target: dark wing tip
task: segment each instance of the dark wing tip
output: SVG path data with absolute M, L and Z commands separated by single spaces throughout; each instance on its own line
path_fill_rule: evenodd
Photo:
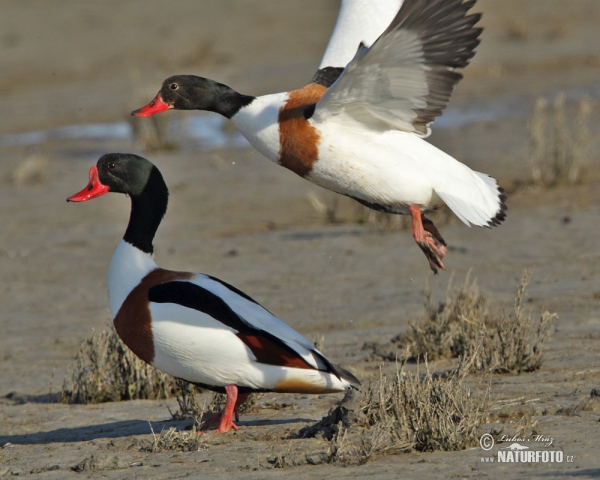
M 337 371 L 336 376 L 337 374 L 338 378 L 342 378 L 348 381 L 351 385 L 353 387 L 358 389 L 361 385 L 361 382 L 351 373 L 347 370 L 339 366 L 335 365 Z
M 465 68 L 475 53 L 474 49 L 481 43 L 479 37 L 484 29 L 475 26 L 481 18 L 481 13 L 468 13 L 475 3 L 475 0 L 461 1 L 463 0 L 432 0 L 428 2 L 417 0 L 405 0 L 397 15 L 383 34 L 382 38 L 398 29 L 406 29 L 416 32 L 423 44 L 426 64 L 449 68 Z
M 499 226 L 506 218 L 506 213 L 507 207 L 506 203 L 507 197 L 502 187 L 498 186 L 498 191 L 499 195 L 498 198 L 500 203 L 500 207 L 498 211 L 494 217 L 488 222 L 488 227 Z
M 429 126 L 442 112 L 446 108 L 455 87 L 462 78 L 461 74 L 455 70 L 465 68 L 474 56 L 483 28 L 475 26 L 481 19 L 481 13 L 469 13 L 477 0 L 404 0 L 399 12 L 380 38 L 381 39 L 398 30 L 410 31 L 417 36 L 422 48 L 422 64 L 424 68 L 429 93 L 424 98 L 426 102 L 424 107 L 414 109 L 416 116 L 412 123 L 415 132 L 425 136 L 429 131 Z
M 310 350 L 313 354 L 319 357 L 327 367 L 329 371 L 339 378 L 341 380 L 345 380 L 349 382 L 353 388 L 357 388 L 362 384 L 354 375 L 344 368 L 339 366 L 332 363 L 322 354 L 316 350 Z

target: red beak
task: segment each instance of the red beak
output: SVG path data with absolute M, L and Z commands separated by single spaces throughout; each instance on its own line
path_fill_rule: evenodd
M 89 172 L 89 183 L 84 189 L 77 193 L 67 198 L 67 202 L 84 202 L 103 195 L 109 192 L 109 187 L 104 185 L 99 181 L 98 174 L 98 170 L 96 166 L 93 166 Z
M 147 105 L 131 112 L 131 116 L 144 117 L 149 116 L 154 114 L 159 113 L 172 108 L 169 104 L 165 103 L 160 96 L 160 91 L 153 100 Z

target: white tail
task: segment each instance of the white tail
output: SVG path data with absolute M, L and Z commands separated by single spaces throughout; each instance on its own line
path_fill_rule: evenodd
M 505 198 L 502 188 L 498 186 L 497 181 L 493 178 L 485 174 L 471 170 L 466 166 L 459 164 L 462 168 L 460 174 L 453 182 L 446 182 L 439 188 L 435 188 L 436 192 L 448 206 L 466 225 L 491 226 L 498 225 L 505 217 L 506 206 L 504 202 Z

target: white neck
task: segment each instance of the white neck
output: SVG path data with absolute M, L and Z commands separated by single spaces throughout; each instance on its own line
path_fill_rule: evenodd
M 108 272 L 108 292 L 109 302 L 112 318 L 116 316 L 121 306 L 133 288 L 135 288 L 147 274 L 158 267 L 154 261 L 151 254 L 143 252 L 126 241 L 121 240 L 112 258 Z
M 273 162 L 278 162 L 280 149 L 278 117 L 280 109 L 286 102 L 288 98 L 287 92 L 261 96 L 254 99 L 251 104 L 243 108 L 230 119 L 238 129 L 251 144 L 260 152 Z

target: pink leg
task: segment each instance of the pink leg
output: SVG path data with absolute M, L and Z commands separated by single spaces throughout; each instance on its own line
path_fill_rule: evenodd
M 238 395 L 238 389 L 236 385 L 229 385 L 225 386 L 227 396 L 225 406 L 221 414 L 221 419 L 220 424 L 215 433 L 223 433 L 228 431 L 232 428 L 237 431 L 238 427 L 233 423 L 233 416 L 237 401 Z
M 432 222 L 428 221 L 428 229 L 424 228 L 422 217 L 420 209 L 417 205 L 409 205 L 408 208 L 412 218 L 412 223 L 413 237 L 429 261 L 430 266 L 434 273 L 438 274 L 438 268 L 445 269 L 441 260 L 445 255 L 447 250 L 439 233 L 434 227 Z M 437 235 L 432 234 L 432 231 L 437 234 Z
M 250 393 L 246 393 L 238 396 L 234 409 L 235 420 L 239 422 L 239 408 L 250 395 Z
M 223 433 L 228 431 L 232 428 L 237 431 L 238 427 L 233 422 L 233 416 L 235 411 L 236 421 L 239 420 L 237 410 L 240 404 L 244 402 L 249 394 L 245 394 L 238 397 L 238 388 L 234 385 L 227 385 L 225 388 L 227 396 L 225 406 L 221 412 L 208 412 L 203 415 L 201 421 L 202 430 L 210 430 L 215 429 L 215 433 Z M 205 432 L 201 430 L 200 434 L 205 433 Z

